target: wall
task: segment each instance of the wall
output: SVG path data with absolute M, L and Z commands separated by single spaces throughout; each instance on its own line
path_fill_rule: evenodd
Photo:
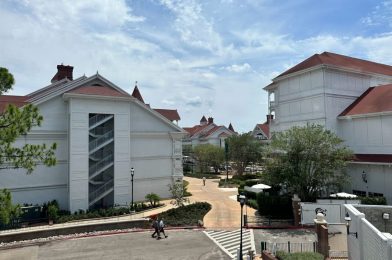
M 392 238 L 391 234 L 387 233 L 382 233 L 373 225 L 365 218 L 365 214 L 361 212 L 357 208 L 352 205 L 345 205 L 347 211 L 352 220 L 350 227 L 350 232 L 358 232 L 358 237 L 351 235 L 347 235 L 347 240 L 349 255 L 349 259 L 361 260 L 376 259 L 392 259 Z M 373 206 L 377 208 L 379 206 Z M 342 223 L 344 220 L 342 218 Z M 362 205 L 359 207 L 363 207 Z
M 346 189 L 350 192 L 357 190 L 367 192 L 371 192 L 382 193 L 387 200 L 388 205 L 392 203 L 392 191 L 390 187 L 390 183 L 392 183 L 392 167 L 388 165 L 364 164 L 354 163 L 350 163 L 347 168 L 347 172 L 350 177 L 350 182 Z M 362 179 L 362 174 L 364 170 L 367 176 L 367 184 Z
M 130 188 L 130 156 L 129 154 L 130 110 L 128 101 L 102 100 L 71 98 L 69 102 L 70 126 L 69 136 L 70 140 L 70 162 L 69 181 L 70 185 L 69 200 L 71 212 L 81 209 L 88 209 L 88 183 L 89 179 L 88 166 L 88 148 L 89 113 L 113 114 L 115 127 L 114 130 L 114 156 L 115 160 L 114 167 L 114 203 L 122 205 L 126 204 L 129 200 Z
M 14 144 L 15 147 L 21 147 L 26 144 L 45 144 L 49 147 L 54 143 L 58 144 L 55 153 L 57 160 L 57 165 L 53 167 L 47 167 L 39 164 L 31 174 L 26 174 L 26 170 L 22 169 L 10 169 L 0 170 L 0 189 L 5 188 L 9 189 L 12 194 L 12 198 L 14 203 L 40 204 L 55 199 L 59 202 L 60 207 L 64 209 L 68 209 L 68 143 L 67 126 L 68 122 L 67 111 L 67 105 L 60 96 L 38 105 L 39 111 L 44 118 L 41 127 L 34 127 L 27 135 L 19 137 Z
M 355 153 L 362 154 L 369 154 L 373 153 L 380 154 L 389 154 L 392 150 L 392 115 L 380 115 L 376 116 L 347 119 L 341 119 L 339 120 L 341 136 L 345 140 L 345 144 L 349 146 Z

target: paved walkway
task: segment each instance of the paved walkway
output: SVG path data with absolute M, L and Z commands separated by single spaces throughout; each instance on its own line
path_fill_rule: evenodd
M 192 202 L 207 202 L 211 204 L 212 208 L 208 214 L 204 218 L 204 226 L 209 229 L 221 229 L 232 230 L 240 228 L 240 211 L 241 209 L 239 203 L 233 199 L 237 193 L 237 188 L 218 188 L 218 179 L 206 179 L 206 186 L 203 186 L 202 180 L 194 178 L 185 177 L 183 178 L 189 182 L 188 191 L 192 193 L 190 200 Z M 166 205 L 160 208 L 136 214 L 116 217 L 112 217 L 101 219 L 84 220 L 44 226 L 37 226 L 11 230 L 0 231 L 0 235 L 29 232 L 39 230 L 44 230 L 59 229 L 64 227 L 79 226 L 103 223 L 110 223 L 123 222 L 131 220 L 141 219 L 153 215 L 158 214 L 174 207 L 170 200 L 161 201 Z M 255 212 L 254 208 L 244 207 L 244 212 L 247 211 L 248 215 L 253 215 Z
M 200 179 L 185 177 L 183 178 L 189 182 L 188 191 L 192 193 L 190 200 L 192 202 L 207 202 L 211 204 L 212 208 L 204 218 L 204 226 L 208 229 L 221 229 L 232 230 L 240 228 L 241 215 L 240 213 L 241 209 L 240 205 L 235 199 L 229 198 L 238 194 L 237 189 L 235 188 L 219 188 L 218 185 L 219 179 L 206 179 L 206 186 L 203 186 L 203 181 Z M 255 211 L 254 209 L 244 206 L 243 211 L 247 211 L 248 215 L 254 215 Z

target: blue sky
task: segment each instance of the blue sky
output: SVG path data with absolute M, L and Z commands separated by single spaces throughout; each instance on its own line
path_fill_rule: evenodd
M 74 77 L 99 73 L 130 93 L 136 80 L 145 101 L 155 108 L 177 108 L 181 117 L 180 126 L 192 126 L 198 123 L 202 116 L 212 116 L 217 124 L 229 125 L 230 121 L 238 132 L 246 132 L 252 130 L 256 123 L 264 123 L 267 110 L 267 93 L 261 89 L 274 77 L 290 67 L 314 54 L 329 51 L 392 65 L 392 1 L 350 0 L 309 1 L 301 0 L 292 1 L 246 0 L 211 0 L 207 1 L 179 0 L 94 0 L 88 1 L 2 0 L 0 4 L 0 66 L 6 67 L 14 74 L 16 81 L 12 95 L 23 95 L 49 84 L 56 71 L 56 64 L 74 65 Z

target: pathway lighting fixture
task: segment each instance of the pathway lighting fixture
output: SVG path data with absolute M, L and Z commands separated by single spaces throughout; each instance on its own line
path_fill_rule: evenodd
M 247 199 L 245 195 L 242 194 L 238 196 L 238 201 L 240 202 L 241 210 L 241 223 L 240 240 L 240 244 L 239 255 L 238 259 L 242 260 L 243 259 L 242 248 L 242 235 L 243 219 L 243 207 L 246 202 Z
M 357 239 L 358 237 L 358 232 L 350 232 L 350 231 L 351 217 L 350 218 L 348 211 L 345 216 L 346 225 L 347 231 L 347 235 L 351 235 L 356 237 Z
M 132 190 L 131 197 L 131 209 L 133 210 L 134 203 L 133 199 L 133 195 L 134 191 L 133 185 L 134 179 L 133 181 L 134 175 L 134 173 L 135 171 L 133 167 L 130 169 L 131 177 L 131 186 Z

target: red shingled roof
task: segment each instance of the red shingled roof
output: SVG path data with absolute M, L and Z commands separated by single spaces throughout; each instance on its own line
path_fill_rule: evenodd
M 222 127 L 220 126 L 215 126 L 213 127 L 209 130 L 203 134 L 203 137 L 206 137 L 210 135 L 216 131 L 220 128 Z
M 190 135 L 191 136 L 192 136 L 205 128 L 209 126 L 207 125 L 196 125 L 192 127 L 184 127 L 183 129 L 189 133 Z
M 357 70 L 363 72 L 367 72 L 380 74 L 392 76 L 392 66 L 360 59 L 328 52 L 322 52 L 324 53 L 314 55 L 305 60 L 279 75 L 277 78 L 286 75 L 296 72 L 319 65 L 323 64 L 352 69 Z
M 171 121 L 179 121 L 181 119 L 177 111 L 178 110 L 166 109 L 152 109 L 154 110 Z
M 355 154 L 353 160 L 353 161 L 358 162 L 366 162 L 383 163 L 392 163 L 392 154 Z
M 30 98 L 26 96 L 22 96 L 4 95 L 0 95 L 0 113 L 3 113 L 8 105 L 11 104 L 12 104 L 18 107 L 22 107 L 23 105 L 28 104 L 27 99 Z
M 122 93 L 110 87 L 104 86 L 83 86 L 78 88 L 77 88 L 67 92 L 68 93 L 82 94 L 89 95 L 109 96 L 120 97 L 129 97 L 130 95 Z
M 262 124 L 257 124 L 257 125 L 264 133 L 265 135 L 266 133 L 266 137 L 269 138 L 269 126 L 267 122 L 266 122 Z
M 375 113 L 392 111 L 392 84 L 387 84 L 389 85 L 385 85 L 374 87 L 372 87 L 367 90 L 349 106 L 338 116 L 347 116 L 354 115 Z

